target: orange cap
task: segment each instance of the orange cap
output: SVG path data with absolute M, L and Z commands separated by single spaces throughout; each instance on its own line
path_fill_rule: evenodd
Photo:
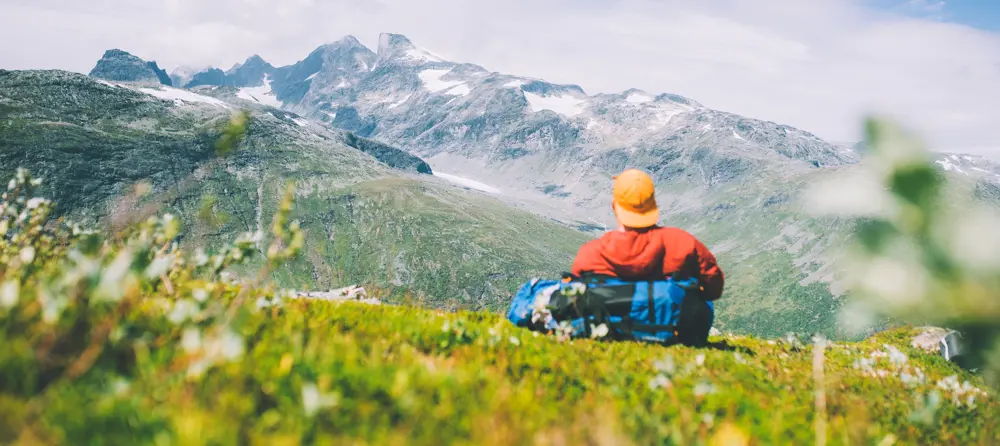
M 652 179 L 645 173 L 636 169 L 629 169 L 614 177 L 613 200 L 613 205 L 619 220 L 624 226 L 632 228 L 644 228 L 656 225 L 659 220 L 659 210 L 656 203 L 654 185 Z

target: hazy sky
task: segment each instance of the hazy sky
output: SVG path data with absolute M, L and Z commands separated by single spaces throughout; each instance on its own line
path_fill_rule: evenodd
M 1000 0 L 313 0 L 0 0 L 0 69 L 57 68 L 87 73 L 106 48 L 118 47 L 158 63 L 169 71 L 180 65 L 229 67 L 256 52 L 277 66 L 303 59 L 316 46 L 352 34 L 374 49 L 380 32 L 404 33 L 417 44 L 452 60 L 477 63 L 491 70 L 580 85 L 590 93 L 622 91 L 632 87 L 687 96 L 713 108 L 800 127 L 832 141 L 860 140 L 861 117 L 873 112 L 896 117 L 928 139 L 934 149 L 983 153 L 1000 159 Z

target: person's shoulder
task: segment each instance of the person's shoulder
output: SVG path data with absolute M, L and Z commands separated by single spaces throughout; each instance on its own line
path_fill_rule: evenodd
M 686 238 L 691 239 L 695 239 L 694 235 L 683 229 L 675 227 L 658 227 L 654 229 L 661 237 L 682 239 Z
M 603 234 L 599 237 L 588 241 L 581 245 L 580 252 L 588 251 L 593 251 L 598 249 L 601 245 L 603 240 L 609 236 L 611 233 L 610 231 Z
M 653 231 L 656 231 L 658 235 L 665 243 L 678 244 L 690 244 L 693 246 L 698 240 L 694 235 L 687 231 L 676 227 L 658 227 Z

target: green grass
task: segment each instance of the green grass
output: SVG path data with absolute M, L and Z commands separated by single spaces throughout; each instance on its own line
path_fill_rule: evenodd
M 298 301 L 257 313 L 243 324 L 247 353 L 242 359 L 220 367 L 193 381 L 166 372 L 171 359 L 183 366 L 183 358 L 169 344 L 148 359 L 158 365 L 128 377 L 111 372 L 86 376 L 78 382 L 46 388 L 35 400 L 46 407 L 29 434 L 46 443 L 102 444 L 128 439 L 129 444 L 536 444 L 631 444 L 703 444 L 733 427 L 756 444 L 812 444 L 815 440 L 813 348 L 743 337 L 713 338 L 714 347 L 703 349 L 578 340 L 565 343 L 518 328 L 491 313 L 440 313 L 408 307 Z M 900 330 L 860 343 L 837 343 L 826 351 L 824 388 L 827 402 L 828 444 L 876 444 L 893 436 L 902 444 L 994 444 L 1000 440 L 1000 405 L 994 396 L 977 398 L 974 408 L 953 404 L 945 392 L 944 401 L 927 422 L 912 421 L 918 395 L 931 391 L 938 380 L 954 374 L 979 386 L 983 385 L 940 358 L 921 353 L 907 346 L 912 330 Z M 896 346 L 910 358 L 906 367 L 920 367 L 930 383 L 909 388 L 885 357 L 874 368 L 890 371 L 885 378 L 863 376 L 853 363 L 885 349 L 884 343 Z M 20 426 L 25 399 L 5 393 L 0 399 L 0 439 L 10 440 Z M 669 359 L 675 366 L 670 388 L 650 388 L 659 373 L 657 362 Z M 329 404 L 307 415 L 303 390 L 311 385 Z

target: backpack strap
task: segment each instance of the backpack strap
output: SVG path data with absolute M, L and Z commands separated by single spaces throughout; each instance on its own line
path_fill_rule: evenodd
M 648 316 L 649 324 L 655 324 L 656 321 L 655 316 L 655 307 L 654 286 L 655 282 L 651 280 L 647 282 L 648 290 Z

